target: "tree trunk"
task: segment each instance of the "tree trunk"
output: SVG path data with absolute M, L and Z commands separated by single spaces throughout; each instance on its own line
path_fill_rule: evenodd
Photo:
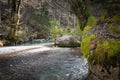
M 74 28 L 76 28 L 76 16 L 74 15 L 73 14 L 74 18 Z
M 17 34 L 18 28 L 20 17 L 20 8 L 21 0 L 12 0 L 11 3 L 11 7 L 10 18 L 9 22 L 10 22 L 9 26 L 10 24 L 10 29 L 8 35 L 8 39 L 13 41 L 15 44 L 18 40 L 18 35 Z
M 1 1 L 0 3 L 0 24 L 1 22 Z
M 70 18 L 70 13 L 68 13 L 67 21 L 68 21 L 67 27 L 70 27 L 70 21 L 69 16 Z

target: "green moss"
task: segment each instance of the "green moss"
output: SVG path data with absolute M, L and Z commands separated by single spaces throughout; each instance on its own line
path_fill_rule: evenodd
M 95 35 L 88 35 L 89 30 L 93 28 L 95 25 L 96 27 L 97 19 L 95 17 L 91 16 L 90 16 L 87 23 L 86 27 L 84 29 L 82 37 L 81 48 L 83 55 L 87 57 L 88 56 L 90 51 L 89 50 L 91 40 L 95 38 Z
M 109 32 L 115 34 L 120 34 L 120 30 L 119 26 L 112 26 L 112 24 L 109 28 Z
M 83 55 L 87 57 L 89 55 L 90 51 L 89 49 L 91 40 L 95 38 L 95 35 L 84 35 L 82 38 L 81 48 Z
M 76 43 L 66 44 L 62 43 L 64 44 L 60 43 L 62 44 L 57 44 L 57 46 L 62 47 L 80 47 L 80 44 Z
M 92 27 L 88 26 L 87 25 L 84 29 L 83 34 L 83 36 L 87 34 L 88 32 Z
M 87 26 L 96 27 L 97 20 L 94 16 L 90 16 L 87 22 Z
M 111 18 L 109 18 L 108 17 L 107 22 L 113 22 L 120 21 L 120 14 L 117 14 Z
M 111 64 L 111 58 L 120 54 L 120 41 L 116 41 L 115 39 L 109 39 L 111 40 L 107 41 L 106 40 L 101 43 L 99 43 L 98 42 L 97 47 L 92 56 L 89 62 L 92 62 L 94 60 L 96 64 L 103 64 L 104 62 L 104 65 L 106 61 L 108 61 L 107 64 L 109 65 L 110 62 Z
M 120 54 L 120 41 L 114 40 L 116 39 L 112 39 L 110 40 L 108 41 L 110 42 L 106 41 L 104 42 L 103 45 L 104 49 L 108 54 L 108 58 L 111 59 L 109 58 L 118 54 Z
M 95 38 L 95 35 L 91 35 L 91 36 L 86 35 L 82 37 L 82 38 L 81 48 L 83 55 L 87 57 L 89 55 L 90 51 L 89 49 L 91 40 Z
M 108 15 L 107 10 L 103 10 L 101 13 L 99 20 L 102 21 L 104 21 L 106 16 Z

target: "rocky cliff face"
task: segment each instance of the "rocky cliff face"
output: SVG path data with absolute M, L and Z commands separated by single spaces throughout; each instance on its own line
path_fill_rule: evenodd
M 104 2 L 100 1 L 96 2 L 97 1 L 93 0 L 94 1 L 91 8 L 92 8 L 92 14 L 89 18 L 86 26 L 83 32 L 82 43 L 81 47 L 83 54 L 87 57 L 89 64 L 90 75 L 89 78 L 91 80 L 119 80 L 120 78 L 120 13 L 120 5 L 119 0 L 113 1 L 111 1 L 113 0 Z
M 49 30 L 48 30 L 50 27 L 50 23 L 49 25 L 50 20 L 59 20 L 60 22 L 60 26 L 63 27 L 71 26 L 72 27 L 76 27 L 76 17 L 72 14 L 71 13 L 64 10 L 65 9 L 61 9 L 53 2 L 55 1 L 49 0 L 23 0 L 21 6 L 20 12 L 21 18 L 19 28 L 20 31 L 18 31 L 18 35 L 21 35 L 18 37 L 22 38 L 24 34 L 24 38 L 20 40 L 22 41 L 24 40 L 28 40 L 27 37 L 30 38 L 45 38 L 49 36 Z M 9 16 L 10 9 L 9 11 L 10 7 L 9 0 L 2 0 L 4 1 L 0 1 L 1 5 L 1 19 L 0 19 L 2 22 L 3 23 L 8 25 L 5 25 L 9 27 L 9 18 L 10 14 Z M 61 4 L 69 9 L 70 9 L 67 3 L 64 2 L 64 0 L 61 0 L 60 3 Z M 4 31 L 6 32 L 5 35 L 6 35 L 8 31 Z M 38 33 L 38 35 L 35 34 Z
M 75 15 L 73 14 L 71 14 L 70 9 L 70 5 L 66 2 L 64 1 L 66 0 L 60 0 L 57 2 L 54 1 L 56 0 L 47 0 L 46 2 L 48 5 L 49 16 L 50 16 L 52 20 L 59 20 L 61 25 L 61 27 L 66 27 L 67 26 L 72 27 L 76 27 L 76 26 L 77 20 L 76 22 L 77 19 Z
M 33 0 L 35 1 L 31 0 L 24 0 L 22 1 L 21 10 L 21 17 L 24 18 L 28 18 L 24 20 L 30 19 L 33 14 L 35 13 L 37 13 L 35 14 L 40 13 L 40 8 L 44 7 L 41 5 L 45 5 L 48 9 L 49 14 L 49 18 L 50 16 L 52 20 L 59 20 L 61 23 L 61 25 L 66 26 L 76 26 L 76 17 L 72 14 L 69 12 L 67 11 L 70 11 L 70 7 L 68 3 L 67 3 L 63 0 L 59 1 L 60 5 L 63 6 L 69 10 L 63 9 L 65 8 L 61 9 L 63 8 L 59 6 L 52 0 L 46 0 L 48 1 L 42 0 Z M 3 0 L 5 1 L 0 1 L 1 5 L 1 10 L 2 14 L 1 12 L 2 18 L 2 22 L 4 19 L 8 19 L 9 16 L 8 15 L 10 5 L 9 4 L 8 0 Z
M 119 80 L 120 78 L 120 67 L 119 66 L 113 67 L 112 66 L 108 68 L 106 68 L 100 65 L 89 65 L 89 71 L 90 69 L 89 78 L 91 80 Z

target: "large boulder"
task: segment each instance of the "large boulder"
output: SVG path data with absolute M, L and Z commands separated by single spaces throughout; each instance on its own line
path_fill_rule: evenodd
M 55 44 L 60 47 L 80 47 L 80 41 L 79 41 L 74 37 L 70 35 L 65 35 L 67 36 L 63 36 L 58 38 L 57 39 Z

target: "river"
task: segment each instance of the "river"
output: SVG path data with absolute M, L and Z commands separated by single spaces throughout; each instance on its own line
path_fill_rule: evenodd
M 50 47 L 46 47 L 45 45 L 41 45 L 40 43 L 40 45 L 22 46 L 18 46 L 4 47 L 0 48 L 0 80 L 85 80 L 86 77 L 88 73 L 88 70 L 87 61 L 82 55 L 79 48 L 68 48 Z

